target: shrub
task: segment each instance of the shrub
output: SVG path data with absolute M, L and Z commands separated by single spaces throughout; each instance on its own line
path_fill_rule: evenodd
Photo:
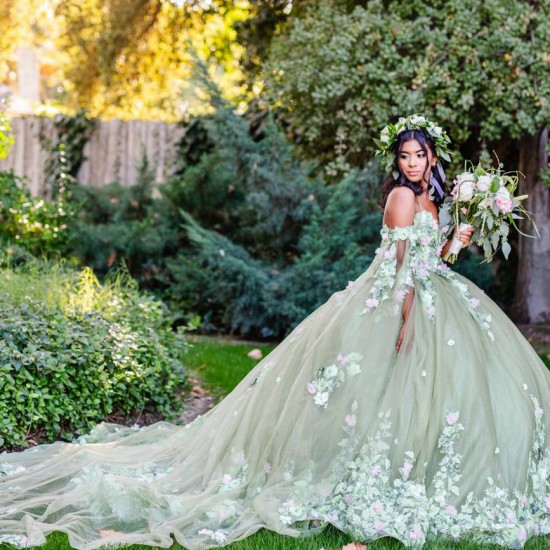
M 32 196 L 26 185 L 25 180 L 16 176 L 11 172 L 0 172 L 0 239 L 5 243 L 9 242 L 17 244 L 34 254 L 41 254 L 51 252 L 59 249 L 67 235 L 67 221 L 73 214 L 73 209 L 69 209 L 66 205 L 63 194 L 58 194 L 56 200 L 52 201 Z
M 100 286 L 89 269 L 76 274 L 58 266 L 33 263 L 18 269 L 5 268 L 0 275 L 0 444 L 7 446 L 23 445 L 29 432 L 43 431 L 47 440 L 72 437 L 73 433 L 81 434 L 112 413 L 127 415 L 141 409 L 154 409 L 168 416 L 177 409 L 179 391 L 184 383 L 184 371 L 179 358 L 186 346 L 182 333 L 173 333 L 163 304 L 148 296 L 140 293 L 128 277 L 119 273 Z

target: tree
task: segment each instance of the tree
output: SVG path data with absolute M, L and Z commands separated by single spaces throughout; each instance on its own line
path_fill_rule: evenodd
M 185 89 L 191 79 L 193 62 L 189 49 L 194 49 L 209 66 L 211 75 L 230 99 L 237 101 L 244 91 L 241 85 L 242 74 L 236 61 L 243 50 L 235 41 L 234 24 L 248 16 L 248 7 L 224 2 L 190 2 L 155 0 L 60 0 L 56 12 L 60 27 L 58 46 L 65 54 L 64 72 L 65 104 L 74 110 L 85 107 L 93 116 L 126 118 L 150 118 L 174 121 L 190 108 L 196 112 L 202 107 Z
M 550 60 L 546 47 L 550 40 L 550 17 L 547 3 L 534 1 L 488 0 L 437 0 L 431 3 L 421 1 L 373 0 L 359 4 L 340 0 L 334 3 L 315 2 L 300 16 L 290 17 L 272 42 L 270 55 L 263 72 L 270 101 L 283 112 L 296 139 L 309 154 L 326 160 L 329 173 L 348 172 L 351 167 L 364 164 L 373 152 L 373 139 L 387 122 L 408 113 L 421 112 L 445 125 L 457 146 L 469 157 L 494 148 L 503 160 L 519 155 L 520 167 L 528 171 L 528 178 L 522 182 L 525 191 L 531 193 L 526 208 L 536 211 L 538 226 L 546 228 L 550 222 L 549 193 L 541 184 L 540 168 L 548 163 L 544 141 L 550 120 Z M 550 261 L 550 234 L 545 230 L 536 245 L 520 239 L 520 260 L 516 310 L 524 321 L 541 322 L 550 319 L 550 293 L 542 285 L 540 275 Z

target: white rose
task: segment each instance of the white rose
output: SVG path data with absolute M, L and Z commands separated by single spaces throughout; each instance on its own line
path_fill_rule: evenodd
M 475 181 L 474 178 L 473 174 L 467 172 L 457 175 L 455 179 L 456 183 L 460 184 L 465 181 Z
M 497 192 L 497 198 L 503 200 L 501 201 L 506 201 L 510 200 L 511 197 L 509 192 L 506 187 L 502 187 L 501 186 Z
M 461 201 L 465 201 L 465 202 L 469 201 L 473 198 L 474 188 L 474 181 L 467 180 L 460 183 L 458 194 L 458 200 Z
M 388 142 L 389 144 L 390 139 L 389 135 L 383 134 L 381 134 L 380 139 L 380 141 L 387 144 Z
M 435 126 L 431 128 L 431 132 L 438 138 L 442 136 L 442 128 L 438 126 Z
M 485 192 L 489 190 L 491 186 L 492 182 L 492 176 L 488 175 L 483 175 L 478 178 L 477 185 L 478 190 L 482 192 Z

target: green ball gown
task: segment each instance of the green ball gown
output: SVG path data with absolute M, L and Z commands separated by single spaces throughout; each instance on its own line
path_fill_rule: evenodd
M 328 523 L 364 542 L 390 535 L 417 549 L 432 538 L 472 540 L 519 548 L 533 535 L 550 533 L 550 372 L 510 320 L 478 287 L 446 266 L 440 258 L 443 234 L 429 211 L 419 211 L 412 226 L 381 230 L 381 245 L 371 266 L 345 289 L 337 292 L 305 319 L 216 407 L 183 428 L 164 422 L 136 430 L 103 423 L 74 443 L 54 443 L 0 456 L 0 540 L 24 547 L 42 544 L 50 531 L 66 531 L 72 546 L 82 550 L 131 542 L 169 548 L 174 539 L 189 549 L 223 546 L 265 528 L 293 537 L 320 532 Z M 414 292 L 413 304 L 400 352 L 395 346 L 402 322 L 402 303 L 408 292 Z

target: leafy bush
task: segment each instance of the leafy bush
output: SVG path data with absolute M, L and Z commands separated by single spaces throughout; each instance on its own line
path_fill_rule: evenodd
M 149 166 L 147 158 L 143 157 L 139 170 L 139 178 L 137 184 L 131 187 L 125 187 L 115 183 L 98 188 L 78 185 L 72 187 L 71 204 L 78 205 L 79 215 L 72 220 L 69 228 L 70 234 L 64 254 L 76 256 L 82 264 L 92 267 L 97 274 L 104 275 L 115 265 L 122 262 L 126 265 L 132 276 L 138 279 L 143 288 L 153 288 L 159 284 L 154 278 L 163 269 L 163 259 L 177 250 L 182 232 L 178 215 L 170 211 L 169 206 L 163 198 L 152 195 L 155 189 L 154 176 Z
M 56 200 L 52 201 L 32 196 L 26 185 L 25 180 L 16 176 L 11 172 L 0 172 L 0 239 L 5 242 L 15 243 L 36 255 L 59 250 L 67 234 L 67 221 L 73 214 L 73 210 L 66 206 L 63 194 L 58 194 Z
M 184 371 L 179 357 L 186 347 L 182 332 L 173 333 L 163 304 L 149 296 L 141 294 L 127 276 L 119 273 L 100 286 L 90 270 L 75 273 L 58 266 L 33 264 L 17 269 L 6 268 L 0 274 L 0 446 L 24 445 L 26 436 L 31 432 L 43 431 L 47 440 L 68 438 L 86 431 L 111 412 L 126 415 L 141 409 L 155 409 L 167 416 L 177 409 L 179 391 L 184 381 Z

